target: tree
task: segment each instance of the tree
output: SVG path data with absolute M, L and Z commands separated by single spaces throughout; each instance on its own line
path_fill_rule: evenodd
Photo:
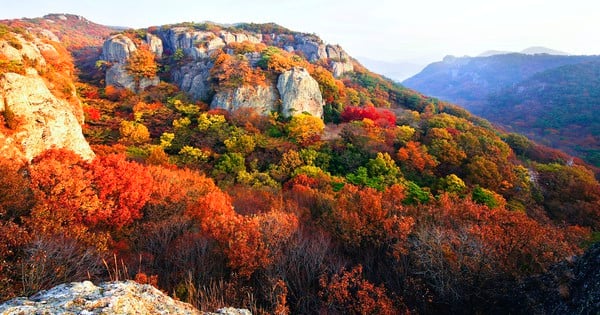
M 314 143 L 319 141 L 324 130 L 325 126 L 323 122 L 320 118 L 312 116 L 308 114 L 301 113 L 301 114 L 293 116 L 291 120 L 287 126 L 287 130 L 290 137 L 296 141 L 299 145 L 307 146 Z
M 125 68 L 133 77 L 136 84 L 136 90 L 139 90 L 140 85 L 140 81 L 145 78 L 151 78 L 155 76 L 157 72 L 158 67 L 154 55 L 147 46 L 142 46 L 133 52 L 132 52 L 127 61 Z

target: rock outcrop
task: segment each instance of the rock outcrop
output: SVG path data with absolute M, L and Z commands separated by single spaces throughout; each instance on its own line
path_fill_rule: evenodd
M 323 107 L 324 103 L 322 97 L 317 81 L 311 77 L 307 70 L 303 68 L 294 68 L 281 74 L 278 79 L 277 88 L 281 97 L 282 104 L 281 111 L 283 116 L 288 117 L 305 112 L 320 118 L 323 116 Z
M 135 91 L 138 89 L 142 90 L 150 86 L 156 85 L 160 83 L 158 76 L 140 79 L 139 85 L 135 82 L 134 78 L 126 69 L 126 64 L 130 56 L 138 49 L 134 42 L 126 36 L 121 34 L 117 34 L 112 36 L 104 42 L 101 59 L 112 63 L 106 71 L 105 82 L 107 86 L 110 85 Z M 147 34 L 146 40 L 150 50 L 155 54 L 161 56 L 163 51 L 161 39 L 151 34 Z
M 19 35 L 15 34 L 15 38 L 21 43 L 16 48 L 4 41 L 0 41 L 0 51 L 7 59 L 22 65 L 23 71 L 0 73 L 0 111 L 5 125 L 0 127 L 0 150 L 4 157 L 24 161 L 29 161 L 44 151 L 52 147 L 61 148 L 66 148 L 79 154 L 85 159 L 93 158 L 94 154 L 83 136 L 81 126 L 83 118 L 80 104 L 74 99 L 73 104 L 58 98 L 50 91 L 45 80 L 39 74 L 35 67 L 43 70 L 47 62 L 39 50 L 45 50 L 49 53 L 56 53 L 53 47 L 35 39 L 29 41 L 25 40 Z
M 237 33 L 233 33 L 225 31 L 220 32 L 220 36 L 224 41 L 227 45 L 233 42 L 240 43 L 247 41 L 251 42 L 256 44 L 262 42 L 262 34 L 255 34 Z
M 258 113 L 267 114 L 277 109 L 277 102 L 279 98 L 276 91 L 275 87 L 268 85 L 270 86 L 253 86 L 255 87 L 243 86 L 230 91 L 222 91 L 217 93 L 214 97 L 211 103 L 211 108 L 217 108 L 229 110 L 229 111 L 242 108 L 254 108 Z
M 163 50 L 163 46 L 162 41 L 159 37 L 154 35 L 150 33 L 146 33 L 146 42 L 149 47 L 150 51 L 154 53 L 157 57 L 158 58 L 162 58 Z
M 136 83 L 133 76 L 129 74 L 124 63 L 115 63 L 110 67 L 106 70 L 105 81 L 107 86 L 110 85 L 131 90 L 131 91 L 142 90 L 150 86 L 154 86 L 160 84 L 160 79 L 156 76 L 149 78 L 141 78 L 139 81 L 139 87 Z
M 181 49 L 185 55 L 194 59 L 206 58 L 209 57 L 211 52 L 222 48 L 226 45 L 225 41 L 214 33 L 209 31 L 200 31 L 192 30 L 187 27 L 174 27 L 172 28 L 163 28 L 159 29 L 157 34 L 162 40 L 165 49 L 174 52 Z
M 330 59 L 330 66 L 335 77 L 338 78 L 346 73 L 354 71 L 354 66 L 350 57 L 339 45 L 324 44 L 319 38 L 313 35 L 303 34 L 297 34 L 290 39 L 290 36 L 282 35 L 277 36 L 274 40 L 275 44 L 290 52 L 298 51 L 310 61 L 314 62 L 319 60 Z
M 93 158 L 94 154 L 83 136 L 81 127 L 69 104 L 65 101 L 56 98 L 47 88 L 43 79 L 36 74 L 30 73 L 26 76 L 14 73 L 5 73 L 0 79 L 0 110 L 5 116 L 12 116 L 11 120 L 17 121 L 13 132 L 0 134 L 0 147 L 3 147 L 2 152 L 6 152 L 4 146 L 14 147 L 19 146 L 22 158 L 29 161 L 44 151 L 53 147 L 66 148 L 77 153 L 85 159 Z
M 212 61 L 209 59 L 205 59 L 187 63 L 177 68 L 172 71 L 172 81 L 183 91 L 189 94 L 193 99 L 207 101 L 213 93 L 213 90 L 209 82 L 210 74 L 210 70 L 213 65 Z
M 117 34 L 110 37 L 105 41 L 103 45 L 101 59 L 110 62 L 115 62 L 122 63 L 126 61 L 129 57 L 137 48 L 132 40 L 126 36 L 121 34 Z
M 216 314 L 231 315 L 251 315 L 250 311 L 242 309 L 224 308 L 214 313 L 207 313 L 199 311 L 189 304 L 174 300 L 150 285 L 142 285 L 132 281 L 122 282 L 110 282 L 102 283 L 97 286 L 88 281 L 62 284 L 47 291 L 42 291 L 29 298 L 18 298 L 10 300 L 0 306 L 0 315 L 68 314 L 84 314 L 88 315 L 97 314 L 109 315 L 126 314 L 199 314 L 208 315 Z

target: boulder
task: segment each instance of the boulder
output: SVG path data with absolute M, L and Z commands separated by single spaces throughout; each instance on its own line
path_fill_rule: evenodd
M 96 314 L 110 315 L 125 314 L 170 314 L 211 315 L 215 314 L 232 315 L 252 315 L 249 311 L 244 309 L 224 308 L 219 310 L 215 313 L 207 313 L 199 311 L 189 304 L 174 300 L 159 290 L 150 285 L 143 285 L 132 281 L 120 282 L 107 282 L 96 285 L 89 281 L 85 281 L 59 285 L 49 290 L 40 292 L 29 298 L 15 298 L 0 305 L 0 315 L 16 314 L 23 315 L 48 314 L 85 314 L 89 315 Z
M 94 154 L 83 136 L 81 127 L 75 114 L 73 106 L 64 100 L 58 99 L 50 92 L 42 78 L 34 71 L 28 71 L 27 76 L 14 73 L 6 73 L 0 76 L 0 109 L 6 117 L 11 115 L 15 128 L 10 132 L 0 132 L 0 146 L 3 152 L 12 152 L 11 156 L 17 159 L 29 161 L 44 151 L 51 148 L 65 148 L 73 151 L 88 160 L 93 158 Z
M 130 55 L 134 51 L 138 49 L 132 40 L 126 36 L 121 34 L 117 34 L 110 37 L 104 42 L 102 52 L 101 59 L 106 61 L 113 62 L 118 62 L 122 63 L 126 62 Z
M 267 114 L 277 109 L 277 102 L 279 98 L 274 86 L 262 86 L 244 86 L 231 90 L 218 92 L 213 98 L 211 104 L 211 108 L 216 108 L 225 109 L 231 111 L 243 108 L 254 108 L 258 113 Z
M 297 67 L 287 71 L 281 74 L 278 79 L 277 88 L 281 97 L 282 105 L 281 112 L 283 116 L 288 117 L 304 112 L 320 118 L 323 116 L 323 108 L 324 102 L 317 81 L 311 77 L 306 69 Z

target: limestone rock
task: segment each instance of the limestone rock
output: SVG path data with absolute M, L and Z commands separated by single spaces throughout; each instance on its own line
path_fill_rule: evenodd
M 18 40 L 21 47 L 17 49 L 11 45 L 6 41 L 0 39 L 0 54 L 4 55 L 8 60 L 22 62 L 27 59 L 29 62 L 36 63 L 41 66 L 45 66 L 46 62 L 42 55 L 38 46 L 31 42 L 26 40 L 19 34 L 13 34 L 16 39 Z
M 113 63 L 106 71 L 105 80 L 106 85 L 112 85 L 117 87 L 124 88 L 134 91 L 137 91 L 136 83 L 132 75 L 129 74 L 125 67 L 129 57 L 137 48 L 133 41 L 127 37 L 121 34 L 117 34 L 112 36 L 104 42 L 101 59 Z M 152 52 L 162 54 L 162 41 L 157 37 L 151 34 L 147 34 L 147 41 Z M 149 86 L 157 85 L 160 81 L 157 75 L 150 78 L 142 78 L 139 83 L 139 90 L 142 90 Z
M 282 103 L 282 115 L 287 117 L 306 112 L 314 116 L 319 117 L 323 117 L 323 107 L 324 103 L 322 97 L 317 81 L 311 77 L 307 70 L 303 68 L 294 68 L 281 74 L 278 79 L 277 88 L 281 97 Z
M 145 40 L 149 47 L 150 51 L 154 53 L 158 58 L 162 58 L 163 50 L 163 45 L 162 41 L 158 36 L 148 33 L 146 35 L 146 40 Z
M 101 59 L 106 61 L 113 62 L 118 62 L 122 63 L 126 61 L 129 57 L 131 53 L 138 49 L 137 48 L 133 41 L 124 35 L 118 34 L 110 37 L 104 42 L 102 52 Z
M 331 65 L 332 72 L 334 77 L 336 78 L 340 78 L 342 76 L 346 73 L 354 71 L 354 67 L 352 63 L 350 62 L 346 62 L 332 61 L 330 65 Z
M 14 116 L 16 126 L 14 132 L 6 133 L 0 133 L 0 146 L 3 152 L 11 151 L 15 158 L 29 161 L 42 152 L 53 147 L 66 148 L 77 153 L 85 159 L 92 159 L 94 154 L 83 136 L 81 127 L 74 113 L 72 105 L 63 100 L 58 99 L 49 91 L 42 78 L 38 76 L 36 72 L 30 70 L 27 76 L 14 73 L 6 73 L 0 76 L 0 99 L 3 100 L 0 107 L 4 114 L 9 113 Z
M 172 81 L 177 84 L 181 90 L 189 94 L 196 100 L 203 100 L 205 101 L 209 99 L 213 92 L 212 88 L 209 81 L 210 74 L 210 70 L 212 67 L 212 62 L 208 59 L 187 63 L 172 72 Z
M 272 111 L 277 109 L 278 96 L 275 87 L 268 85 L 270 86 L 251 86 L 253 87 L 244 86 L 237 88 L 232 91 L 223 91 L 219 92 L 215 95 L 211 104 L 211 108 L 219 108 L 231 111 L 241 108 L 254 108 L 258 113 L 267 114 Z
M 256 44 L 262 42 L 262 34 L 255 34 L 237 33 L 233 33 L 224 31 L 220 33 L 220 36 L 226 44 L 229 44 L 233 42 L 240 43 L 247 41 L 251 42 Z
M 212 51 L 223 48 L 226 45 L 222 38 L 216 36 L 215 33 L 207 31 L 195 31 L 185 27 L 172 27 L 174 28 L 163 29 L 159 30 L 158 34 L 162 39 L 164 47 L 174 53 L 177 49 L 181 49 L 185 55 L 197 59 L 209 57 Z
M 106 86 L 111 85 L 121 88 L 125 88 L 132 91 L 136 91 L 136 84 L 133 76 L 129 74 L 125 68 L 125 63 L 115 63 L 114 65 L 107 69 L 105 79 Z M 139 90 L 143 90 L 147 87 L 157 85 L 160 83 L 159 77 L 155 76 L 151 78 L 142 78 L 139 83 Z
M 0 315 L 71 314 L 84 314 L 88 315 L 97 314 L 109 315 L 126 314 L 207 314 L 252 315 L 249 311 L 230 308 L 225 308 L 213 313 L 205 313 L 198 310 L 189 304 L 174 300 L 150 285 L 142 285 L 132 281 L 122 282 L 110 282 L 102 283 L 97 286 L 88 281 L 59 285 L 47 291 L 42 291 L 29 298 L 18 298 L 10 300 L 0 306 Z

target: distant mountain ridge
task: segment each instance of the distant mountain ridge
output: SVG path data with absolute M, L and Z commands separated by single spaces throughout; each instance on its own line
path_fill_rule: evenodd
M 597 156 L 600 151 L 596 128 L 598 117 L 590 112 L 598 110 L 600 95 L 596 95 L 598 78 L 595 73 L 600 56 L 567 56 L 543 54 L 530 55 L 515 53 L 510 53 L 481 57 L 446 57 L 443 61 L 430 64 L 422 72 L 402 82 L 405 86 L 426 94 L 461 105 L 473 113 L 505 126 L 512 130 L 524 133 L 547 145 L 563 149 L 583 157 L 596 165 L 600 165 L 600 160 Z M 528 52 L 543 51 L 533 46 Z
M 569 53 L 552 49 L 546 47 L 538 46 L 533 46 L 522 50 L 519 52 L 514 51 L 492 50 L 488 50 L 478 55 L 477 57 L 487 57 L 491 56 L 504 54 L 519 53 L 529 55 L 543 54 L 554 55 L 570 55 Z

